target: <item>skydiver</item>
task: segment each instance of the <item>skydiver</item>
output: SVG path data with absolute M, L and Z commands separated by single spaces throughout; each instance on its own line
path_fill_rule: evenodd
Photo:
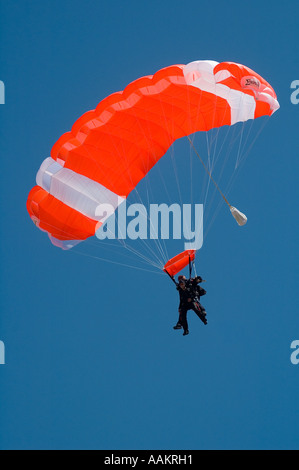
M 190 278 L 188 281 L 184 275 L 180 275 L 179 277 L 178 275 L 178 281 L 184 280 L 185 283 L 187 288 L 191 291 L 192 295 L 192 300 L 196 301 L 201 311 L 204 315 L 206 315 L 206 311 L 204 307 L 200 304 L 200 297 L 206 294 L 206 291 L 199 284 L 204 281 L 203 280 L 201 276 L 197 276 L 194 278 Z
M 179 276 L 177 285 L 177 289 L 179 293 L 180 301 L 178 310 L 179 314 L 178 323 L 172 328 L 177 329 L 184 329 L 184 331 L 183 335 L 185 335 L 189 334 L 187 318 L 187 311 L 186 307 L 191 301 L 191 294 L 189 290 L 186 286 L 185 277 L 183 276 Z
M 201 305 L 198 299 L 198 293 L 197 286 L 202 280 L 199 276 L 198 279 L 190 279 L 188 282 L 184 276 L 179 276 L 177 285 L 177 289 L 179 292 L 180 297 L 179 312 L 179 318 L 177 324 L 172 328 L 177 329 L 184 329 L 184 336 L 189 334 L 188 324 L 187 319 L 187 314 L 188 310 L 193 310 L 205 325 L 207 324 L 206 313 L 204 309 Z
M 204 280 L 200 277 L 202 276 L 197 276 L 194 278 L 189 280 L 190 287 L 193 293 L 194 297 L 194 301 L 196 302 L 197 306 L 203 315 L 206 315 L 206 311 L 204 307 L 201 305 L 200 301 L 200 297 L 206 294 L 206 290 L 204 289 L 199 285 Z

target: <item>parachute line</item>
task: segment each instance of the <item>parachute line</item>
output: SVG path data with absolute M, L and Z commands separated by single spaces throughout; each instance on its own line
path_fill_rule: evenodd
M 209 177 L 214 184 L 216 188 L 228 206 L 231 207 L 230 203 L 228 201 L 221 190 L 216 182 L 212 176 L 211 172 L 209 170 L 200 156 L 193 144 L 193 143 L 188 135 L 187 137 L 188 139 L 190 144 L 194 150 L 194 151 L 198 157 L 204 168 Z
M 156 274 L 162 275 L 161 270 L 163 267 L 163 265 L 156 267 L 160 270 L 159 271 L 155 271 L 144 268 L 138 267 L 139 266 L 134 266 L 123 263 L 118 262 L 110 260 L 96 256 L 91 255 L 86 253 L 81 252 L 75 249 L 74 249 L 70 251 L 83 256 L 84 256 L 98 260 L 107 262 L 113 264 L 119 265 L 120 266 L 127 267 L 140 270 L 143 271 L 150 272 Z

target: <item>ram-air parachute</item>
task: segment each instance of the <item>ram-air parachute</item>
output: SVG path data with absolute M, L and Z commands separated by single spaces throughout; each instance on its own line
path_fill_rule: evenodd
M 276 95 L 269 83 L 248 67 L 232 62 L 219 63 L 209 60 L 191 62 L 186 65 L 174 65 L 161 69 L 152 76 L 145 76 L 131 83 L 121 92 L 114 93 L 101 101 L 94 110 L 86 112 L 74 124 L 71 131 L 63 134 L 53 146 L 50 157 L 45 159 L 38 172 L 36 179 L 37 185 L 30 191 L 27 202 L 27 209 L 31 218 L 37 227 L 47 232 L 52 243 L 66 250 L 94 235 L 96 231 L 105 221 L 105 216 L 96 216 L 96 206 L 108 203 L 116 210 L 167 151 L 176 139 L 199 132 L 256 119 L 262 116 L 271 116 L 279 107 Z M 246 217 L 229 204 L 231 212 L 241 226 L 246 222 Z M 209 168 L 204 167 L 216 186 Z M 228 203 L 222 191 L 217 187 L 224 199 Z

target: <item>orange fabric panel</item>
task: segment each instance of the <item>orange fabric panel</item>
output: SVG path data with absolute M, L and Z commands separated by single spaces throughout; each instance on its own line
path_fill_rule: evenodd
M 267 115 L 271 116 L 272 112 L 272 111 L 269 104 L 265 102 L 259 101 L 257 101 L 256 104 L 255 115 L 254 117 L 256 118 Z
M 79 212 L 64 204 L 39 186 L 35 186 L 29 193 L 27 201 L 27 209 L 32 219 L 40 229 L 46 231 L 59 240 L 84 240 L 89 237 L 94 235 L 96 230 L 98 227 L 98 222 L 83 215 Z
M 177 255 L 171 259 L 165 264 L 164 269 L 170 276 L 174 276 L 175 275 L 183 269 L 189 264 L 189 259 L 194 262 L 196 251 L 194 250 L 187 250 Z

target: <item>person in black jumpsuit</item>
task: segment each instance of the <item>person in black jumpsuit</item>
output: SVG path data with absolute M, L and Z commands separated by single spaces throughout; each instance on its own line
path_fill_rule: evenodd
M 177 323 L 174 327 L 174 329 L 184 329 L 183 335 L 188 335 L 189 333 L 187 318 L 187 314 L 188 310 L 193 310 L 205 325 L 207 324 L 206 316 L 206 312 L 204 308 L 199 301 L 200 296 L 205 294 L 207 292 L 198 285 L 202 280 L 200 276 L 193 279 L 188 280 L 183 276 L 179 276 L 179 282 L 177 285 L 177 289 L 179 292 L 180 297 L 179 312 L 179 318 Z
M 189 279 L 191 280 L 187 281 L 187 286 L 189 282 L 189 284 L 194 296 L 194 301 L 196 305 L 196 307 L 205 317 L 206 315 L 206 311 L 205 309 L 200 302 L 200 297 L 206 294 L 206 291 L 199 284 L 203 281 L 201 277 L 202 276 L 197 276 L 193 279 Z

